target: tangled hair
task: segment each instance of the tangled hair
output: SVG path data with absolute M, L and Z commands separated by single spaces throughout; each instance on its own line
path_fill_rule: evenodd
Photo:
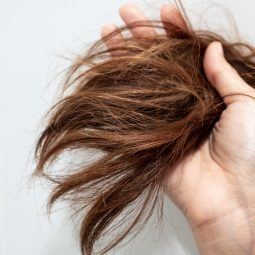
M 111 39 L 118 34 L 129 30 L 130 26 L 119 29 L 99 41 L 87 51 L 86 55 L 78 57 L 69 70 L 65 84 L 66 95 L 51 108 L 47 124 L 37 141 L 36 154 L 37 165 L 34 175 L 49 178 L 55 186 L 49 199 L 49 206 L 60 200 L 68 200 L 82 216 L 80 228 L 80 243 L 83 254 L 94 254 L 96 245 L 105 237 L 112 238 L 95 254 L 104 254 L 117 245 L 138 226 L 142 228 L 158 205 L 160 194 L 164 193 L 164 181 L 176 164 L 200 145 L 210 132 L 225 108 L 223 100 L 206 78 L 203 68 L 203 58 L 208 44 L 214 41 L 222 42 L 226 58 L 246 82 L 255 88 L 255 66 L 253 59 L 255 52 L 251 46 L 240 42 L 231 43 L 218 35 L 207 31 L 182 30 L 174 24 L 169 23 L 163 24 L 157 21 L 133 23 L 131 27 L 147 26 L 167 31 L 154 37 L 139 37 L 127 36 L 124 43 L 110 49 L 103 49 L 104 42 Z M 78 149 L 96 149 L 104 154 L 90 164 L 86 164 L 75 171 L 68 171 L 68 174 L 54 175 L 45 170 L 60 157 L 64 151 L 72 151 Z M 115 238 L 110 236 L 113 227 L 122 229 Z M 130 215 L 128 223 L 123 229 L 123 221 Z M 124 211 L 124 217 L 120 217 Z

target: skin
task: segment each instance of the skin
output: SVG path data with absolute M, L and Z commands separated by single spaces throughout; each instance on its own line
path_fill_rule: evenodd
M 255 152 L 255 89 L 245 83 L 234 68 L 226 61 L 222 47 L 219 42 L 213 42 L 208 46 L 204 59 L 204 69 L 208 79 L 222 97 L 227 107 L 222 114 L 219 121 L 215 125 L 209 137 L 200 147 L 197 151 L 190 155 L 179 164 L 167 180 L 166 191 L 168 196 L 182 211 L 189 222 L 201 254 L 206 255 L 222 254 L 231 255 L 255 254 Z M 161 9 L 161 22 L 171 22 L 183 29 L 188 29 L 181 15 L 174 6 L 164 5 Z M 120 8 L 120 16 L 126 25 L 138 20 L 147 20 L 147 18 L 135 4 L 127 4 Z M 155 36 L 157 32 L 150 28 L 137 28 L 130 31 L 136 37 L 145 36 Z M 120 43 L 124 38 L 120 35 L 107 43 L 107 47 L 111 48 Z M 102 36 L 106 35 L 116 29 L 116 25 L 107 25 L 102 28 Z M 240 93 L 247 95 L 228 95 Z

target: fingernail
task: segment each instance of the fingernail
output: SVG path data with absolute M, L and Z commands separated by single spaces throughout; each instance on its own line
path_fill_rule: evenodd
M 221 42 L 217 42 L 216 47 L 218 48 L 216 48 L 219 54 L 223 56 L 224 56 L 224 52 L 223 47 Z

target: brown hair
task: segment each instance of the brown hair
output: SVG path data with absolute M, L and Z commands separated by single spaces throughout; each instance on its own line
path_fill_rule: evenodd
M 159 195 L 163 193 L 165 179 L 179 161 L 197 147 L 209 134 L 225 107 L 223 100 L 208 81 L 203 70 L 203 57 L 208 44 L 213 41 L 222 42 L 226 58 L 246 82 L 255 88 L 255 65 L 253 61 L 254 49 L 248 45 L 241 43 L 230 43 L 218 35 L 205 31 L 182 30 L 173 24 L 163 24 L 156 22 L 137 22 L 130 26 L 147 26 L 159 29 L 165 29 L 166 34 L 160 33 L 155 37 L 147 38 L 127 37 L 123 44 L 107 50 L 102 49 L 105 41 L 130 28 L 126 27 L 117 30 L 96 43 L 85 55 L 77 58 L 69 70 L 65 84 L 65 91 L 69 92 L 51 109 L 48 122 L 38 140 L 36 150 L 37 167 L 34 174 L 48 178 L 56 184 L 49 200 L 50 207 L 58 200 L 67 199 L 83 217 L 80 228 L 80 243 L 83 254 L 91 255 L 95 249 L 95 245 L 115 227 L 122 226 L 122 220 L 129 216 L 129 223 L 116 238 L 112 237 L 105 246 L 101 247 L 97 254 L 103 254 L 113 248 L 137 227 L 143 227 L 160 201 Z M 46 170 L 65 150 L 97 149 L 105 153 L 100 158 L 91 164 L 80 167 L 77 171 L 62 175 L 48 174 Z M 119 218 L 124 211 L 124 218 Z

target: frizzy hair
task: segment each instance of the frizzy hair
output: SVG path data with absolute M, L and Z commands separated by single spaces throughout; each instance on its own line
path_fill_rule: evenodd
M 128 209 L 136 215 L 129 218 L 129 224 L 116 236 L 111 238 L 96 254 L 104 254 L 116 246 L 138 226 L 138 230 L 144 225 L 158 205 L 164 190 L 166 178 L 180 160 L 197 148 L 208 135 L 219 118 L 225 107 L 223 100 L 206 78 L 203 68 L 203 60 L 206 48 L 212 41 L 220 41 L 224 49 L 225 57 L 247 83 L 255 88 L 255 65 L 253 59 L 255 52 L 253 47 L 241 42 L 231 43 L 217 34 L 206 31 L 184 30 L 171 23 L 162 24 L 158 21 L 132 23 L 129 27 L 121 28 L 95 43 L 84 56 L 79 56 L 70 67 L 64 84 L 65 90 L 69 92 L 50 109 L 46 126 L 38 139 L 35 153 L 37 165 L 34 175 L 49 178 L 55 185 L 49 200 L 49 208 L 60 200 L 68 200 L 82 216 L 80 228 L 80 242 L 82 253 L 89 255 L 94 254 L 96 245 L 106 235 L 110 236 L 112 224 L 116 227 L 122 226 L 120 215 Z M 78 149 L 95 149 L 103 152 L 103 156 L 94 161 L 64 175 L 54 175 L 45 170 L 50 166 L 66 151 L 72 151 Z M 124 42 L 111 49 L 102 48 L 106 41 L 123 32 L 138 26 L 146 26 L 167 32 L 153 37 L 139 37 L 127 36 Z

